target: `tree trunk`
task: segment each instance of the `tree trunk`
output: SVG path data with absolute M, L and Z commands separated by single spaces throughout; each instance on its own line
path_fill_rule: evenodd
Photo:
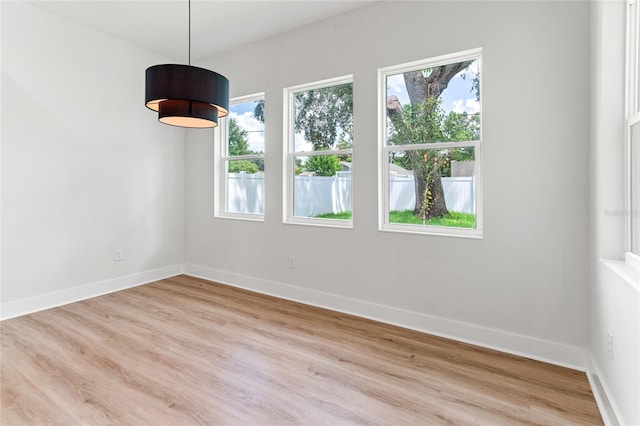
M 431 205 L 429 211 L 429 218 L 436 217 L 441 217 L 449 214 L 446 204 L 442 182 L 441 177 L 441 173 L 440 168 L 438 164 L 434 164 L 433 178 L 431 192 Z
M 425 77 L 421 70 L 406 72 L 403 75 L 411 104 L 422 104 L 428 98 L 437 98 L 447 87 L 450 81 L 456 74 L 470 65 L 473 61 L 464 61 L 464 62 L 436 67 Z M 438 162 L 434 162 L 431 172 L 421 173 L 414 169 L 414 179 L 416 198 L 416 202 L 413 213 L 424 220 L 435 217 L 441 217 L 448 214 L 443 189 L 440 170 Z
M 424 221 L 429 218 L 429 212 L 427 208 L 429 191 L 428 185 L 430 180 L 426 172 L 420 168 L 416 168 L 414 171 L 415 205 L 414 206 L 413 215 L 418 217 Z
M 409 98 L 411 104 L 415 105 L 422 104 L 428 96 L 427 91 L 427 83 L 425 79 L 421 70 L 412 71 L 406 72 L 403 75 Z
M 413 212 L 414 215 L 419 217 L 424 221 L 434 217 L 441 217 L 447 215 L 448 211 L 445 200 L 441 177 L 441 172 L 438 163 L 434 163 L 431 168 L 430 173 L 423 169 L 414 171 L 414 183 L 416 198 L 415 206 Z

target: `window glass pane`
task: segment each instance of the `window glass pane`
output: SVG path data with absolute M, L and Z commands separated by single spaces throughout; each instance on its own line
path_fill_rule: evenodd
M 223 121 L 222 134 L 226 136 L 221 142 L 220 151 L 220 162 L 216 169 L 216 173 L 222 184 L 215 187 L 223 193 L 216 195 L 216 202 L 231 217 L 236 213 L 241 214 L 235 217 L 247 218 L 241 215 L 256 215 L 255 219 L 264 214 L 264 151 L 265 147 L 264 130 L 264 98 L 260 94 L 231 100 L 229 116 Z
M 631 127 L 631 180 L 630 184 L 631 194 L 631 251 L 640 257 L 640 122 Z
M 637 96 L 635 108 L 635 113 L 640 113 L 640 59 L 638 59 L 636 68 L 637 72 L 636 88 Z M 638 53 L 635 54 L 638 55 Z
M 636 77 L 636 82 L 635 84 L 637 97 L 635 107 L 635 113 L 640 113 L 640 57 L 640 53 L 638 52 L 640 49 L 640 41 L 638 41 L 636 45 L 637 46 L 635 54 L 635 63 L 637 76 Z
M 319 155 L 315 156 L 308 156 L 294 157 L 295 174 L 293 178 L 293 215 L 297 217 L 334 219 L 339 220 L 350 220 L 352 208 L 351 179 L 351 163 L 345 160 L 347 156 L 333 155 Z
M 459 148 L 412 150 L 402 150 L 390 152 L 389 159 L 388 193 L 389 207 L 388 223 L 472 228 L 476 228 L 475 149 L 467 146 Z
M 352 208 L 351 174 L 353 138 L 353 95 L 351 77 L 341 77 L 290 89 L 291 110 L 286 113 L 291 118 L 286 147 L 290 163 L 287 168 L 288 175 L 286 181 L 287 210 L 285 216 L 285 222 L 310 224 L 314 222 L 308 219 L 318 219 L 315 224 L 343 227 L 351 226 Z M 328 220 L 332 220 L 334 224 L 327 224 Z
M 630 33 L 629 36 L 631 48 L 632 50 L 629 55 L 629 71 L 631 76 L 635 75 L 636 80 L 635 83 L 636 98 L 635 107 L 631 112 L 632 114 L 640 112 L 640 12 L 638 9 L 638 2 L 629 5 L 629 9 L 628 11 L 630 15 L 629 29 Z
M 353 122 L 353 100 L 352 83 L 348 83 L 293 93 L 294 141 L 294 152 L 315 151 L 325 149 L 343 149 L 350 148 L 352 144 Z
M 467 141 L 480 139 L 480 104 L 478 59 L 434 67 L 414 70 L 386 76 L 387 127 L 386 145 L 401 145 L 448 141 Z
M 386 133 L 383 142 L 383 155 L 388 156 L 385 173 L 388 173 L 384 207 L 383 225 L 404 225 L 387 228 L 394 230 L 408 230 L 428 233 L 431 226 L 481 230 L 477 209 L 479 205 L 476 174 L 478 167 L 476 156 L 481 136 L 480 58 L 466 55 L 447 63 L 440 61 L 425 61 L 423 66 L 413 64 L 398 73 L 395 68 L 391 73 L 384 74 L 385 92 L 385 104 Z M 422 145 L 419 150 L 415 145 Z
M 261 158 L 252 160 L 240 160 L 226 161 L 225 165 L 227 180 L 225 211 L 233 213 L 258 214 L 264 214 L 264 162 Z
M 231 156 L 264 153 L 264 99 L 258 99 L 245 102 L 235 103 L 230 105 L 230 111 L 228 119 L 228 148 L 227 155 Z

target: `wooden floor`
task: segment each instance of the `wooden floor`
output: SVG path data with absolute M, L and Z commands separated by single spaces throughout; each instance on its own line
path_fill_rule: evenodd
M 200 424 L 223 425 L 327 425 L 340 424 L 411 425 L 464 424 L 503 425 L 532 424 L 567 425 L 603 424 L 584 373 L 330 311 L 306 306 L 189 277 L 182 276 L 1 322 L 1 425 L 183 425 Z

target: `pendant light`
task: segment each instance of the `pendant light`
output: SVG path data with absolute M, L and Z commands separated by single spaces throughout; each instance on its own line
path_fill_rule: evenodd
M 189 0 L 189 38 L 188 65 L 166 64 L 152 66 L 146 69 L 145 88 L 145 103 L 147 108 L 158 112 L 158 118 L 160 122 L 170 125 L 191 128 L 210 128 L 218 125 L 218 119 L 228 115 L 229 103 L 229 82 L 227 78 L 213 71 L 191 65 L 191 0 Z

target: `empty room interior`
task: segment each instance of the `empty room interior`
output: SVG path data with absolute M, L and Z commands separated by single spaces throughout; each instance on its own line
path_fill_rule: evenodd
M 115 424 L 383 424 L 585 424 L 640 425 L 640 124 L 639 7 L 637 1 L 1 1 L 1 149 L 0 424 Z M 156 110 L 149 101 L 160 63 L 210 70 L 224 98 L 214 109 L 216 127 L 187 128 L 165 121 L 172 98 L 159 95 Z

